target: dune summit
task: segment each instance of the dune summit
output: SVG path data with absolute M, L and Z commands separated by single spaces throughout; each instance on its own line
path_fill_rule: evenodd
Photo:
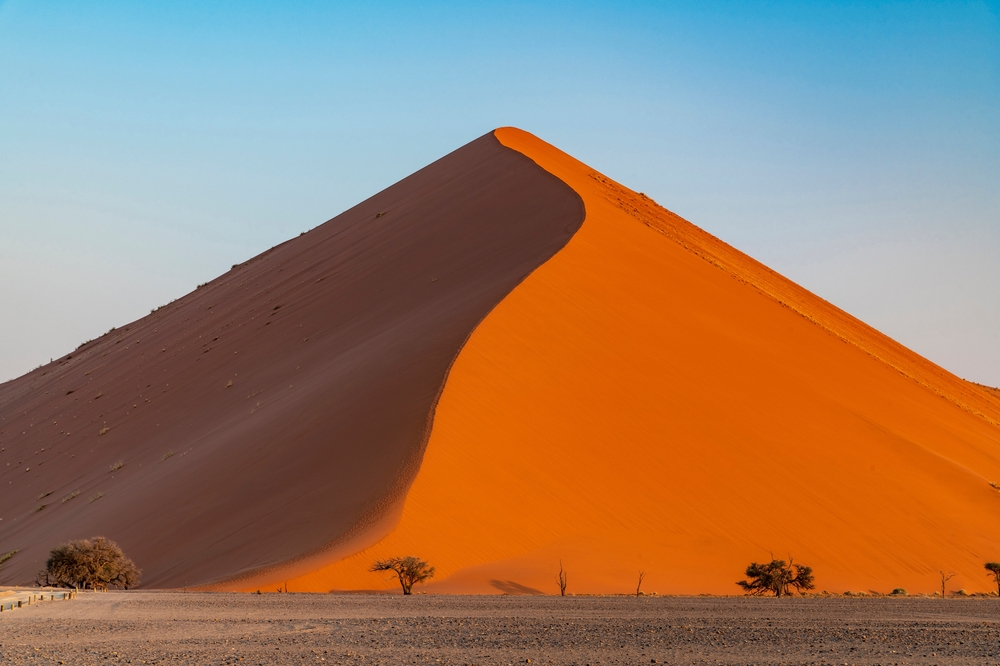
M 982 562 L 1000 557 L 1000 403 L 995 391 L 963 381 L 675 215 L 525 132 L 507 127 L 480 138 L 318 228 L 252 259 L 197 291 L 0 388 L 0 551 L 20 550 L 0 571 L 0 582 L 28 582 L 56 542 L 101 533 L 119 542 L 143 570 L 145 586 L 309 590 L 392 589 L 396 583 L 367 570 L 373 559 L 412 553 L 438 567 L 427 592 L 553 593 L 560 560 L 568 571 L 571 594 L 633 591 L 638 570 L 646 571 L 645 591 L 732 594 L 747 562 L 790 554 L 814 567 L 820 590 L 939 590 L 939 571 L 956 572 L 949 588 L 989 591 Z

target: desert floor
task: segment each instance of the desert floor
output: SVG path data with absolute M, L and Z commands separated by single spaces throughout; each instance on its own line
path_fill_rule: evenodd
M 63 664 L 165 663 L 202 664 L 519 664 L 937 664 L 1000 664 L 1000 599 L 872 598 L 867 599 L 817 598 L 808 599 L 444 596 L 186 593 L 162 592 L 83 593 L 76 600 L 39 603 L 0 615 L 0 663 Z

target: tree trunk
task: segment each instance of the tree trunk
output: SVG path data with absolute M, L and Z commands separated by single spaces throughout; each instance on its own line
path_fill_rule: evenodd
M 402 572 L 397 570 L 397 576 L 402 588 L 404 595 L 410 595 L 410 590 L 406 580 Z

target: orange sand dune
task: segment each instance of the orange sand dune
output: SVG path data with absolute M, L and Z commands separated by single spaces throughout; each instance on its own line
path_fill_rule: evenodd
M 982 562 L 1000 559 L 1000 493 L 989 484 L 1000 481 L 1000 400 L 997 395 L 959 379 L 683 220 L 527 133 L 506 127 L 495 133 L 503 144 L 524 154 L 578 192 L 587 207 L 584 225 L 568 244 L 509 294 L 476 329 L 455 362 L 443 391 L 424 458 L 397 525 L 375 546 L 288 581 L 289 589 L 393 589 L 395 582 L 365 570 L 375 557 L 415 554 L 438 567 L 427 592 L 553 592 L 560 559 L 568 572 L 570 594 L 634 591 L 638 570 L 646 571 L 645 590 L 663 593 L 738 593 L 734 582 L 749 561 L 790 554 L 815 568 L 819 590 L 939 590 L 939 571 L 956 572 L 949 589 L 990 590 Z
M 64 541 L 101 534 L 118 541 L 143 571 L 143 585 L 155 587 L 197 586 L 288 567 L 313 570 L 337 552 L 354 553 L 370 533 L 376 540 L 393 520 L 419 466 L 438 397 L 450 366 L 472 330 L 514 286 L 562 247 L 581 225 L 585 211 L 572 189 L 489 134 L 459 149 L 320 226 L 240 265 L 191 293 L 0 388 L 0 553 L 17 552 L 0 570 L 0 582 L 30 584 L 53 547 Z

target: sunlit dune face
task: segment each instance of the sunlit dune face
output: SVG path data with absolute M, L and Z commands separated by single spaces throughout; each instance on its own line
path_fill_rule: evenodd
M 507 127 L 495 132 L 502 144 L 527 156 L 578 192 L 586 208 L 586 221 L 566 247 L 532 273 L 479 324 L 454 363 L 439 403 L 424 457 L 397 524 L 378 544 L 288 581 L 289 589 L 392 589 L 395 581 L 367 571 L 372 559 L 395 555 L 419 555 L 438 568 L 427 592 L 558 593 L 555 579 L 562 561 L 571 593 L 635 592 L 638 571 L 645 571 L 644 591 L 737 594 L 736 581 L 749 561 L 791 556 L 814 567 L 818 589 L 933 591 L 939 584 L 939 569 L 958 572 L 950 587 L 988 591 L 983 561 L 1000 558 L 1000 493 L 989 484 L 1000 479 L 1000 400 L 928 362 L 696 228 L 525 132 Z

